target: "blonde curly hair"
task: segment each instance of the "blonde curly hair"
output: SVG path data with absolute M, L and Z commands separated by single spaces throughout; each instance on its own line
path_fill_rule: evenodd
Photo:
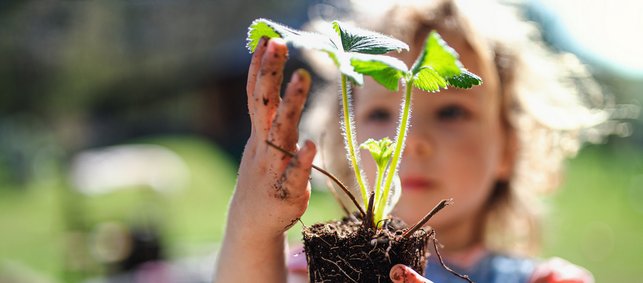
M 514 153 L 514 168 L 510 181 L 498 180 L 488 202 L 483 225 L 483 242 L 489 249 L 517 254 L 532 254 L 538 250 L 540 241 L 540 207 L 537 197 L 540 193 L 553 191 L 559 184 L 564 159 L 575 155 L 584 141 L 597 141 L 604 135 L 600 128 L 608 119 L 607 103 L 585 68 L 572 55 L 553 53 L 542 45 L 538 30 L 531 24 L 520 19 L 512 8 L 490 1 L 469 1 L 462 3 L 456 0 L 410 1 L 372 1 L 352 1 L 344 20 L 392 36 L 408 43 L 422 41 L 431 30 L 459 37 L 465 41 L 484 64 L 494 69 L 499 79 L 502 121 L 515 140 L 510 145 Z M 315 71 L 333 83 L 317 92 L 304 118 L 302 130 L 308 138 L 316 139 L 322 146 L 324 161 L 331 171 L 347 184 L 356 183 L 343 152 L 343 142 L 339 127 L 339 106 L 334 78 L 339 77 L 334 68 L 310 53 L 308 56 L 315 66 L 323 66 Z M 320 21 L 312 21 L 309 28 L 316 29 Z

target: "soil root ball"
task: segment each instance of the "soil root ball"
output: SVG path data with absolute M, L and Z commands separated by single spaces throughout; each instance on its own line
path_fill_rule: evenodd
M 339 221 L 315 224 L 303 230 L 304 245 L 311 282 L 391 282 L 389 275 L 390 269 L 397 264 L 404 264 L 423 274 L 428 253 L 427 244 L 429 240 L 429 233 L 423 229 L 419 229 L 412 235 L 408 237 L 401 237 L 406 226 L 400 219 L 395 219 L 386 223 L 383 229 L 365 229 L 361 221 L 352 216 Z

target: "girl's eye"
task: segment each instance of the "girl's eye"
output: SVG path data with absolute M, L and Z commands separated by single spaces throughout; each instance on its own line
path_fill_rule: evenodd
M 375 108 L 368 112 L 366 116 L 366 121 L 371 122 L 381 123 L 388 122 L 391 120 L 391 114 L 389 110 L 382 108 Z
M 458 105 L 450 105 L 443 107 L 438 110 L 437 115 L 438 120 L 442 121 L 449 122 L 467 119 L 470 115 L 469 111 L 463 107 Z

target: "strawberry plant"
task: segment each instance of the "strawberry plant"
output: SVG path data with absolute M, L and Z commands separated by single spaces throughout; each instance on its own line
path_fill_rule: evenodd
M 401 190 L 397 173 L 400 164 L 410 120 L 413 87 L 428 92 L 437 92 L 448 87 L 467 88 L 483 83 L 480 78 L 466 69 L 459 61 L 457 53 L 434 31 L 430 32 L 416 61 L 410 68 L 399 59 L 385 55 L 387 52 L 409 50 L 408 45 L 396 39 L 374 32 L 355 27 L 337 21 L 331 22 L 332 32 L 325 34 L 299 31 L 265 19 L 257 19 L 250 25 L 247 48 L 253 53 L 261 37 L 280 37 L 295 47 L 318 50 L 327 53 L 340 72 L 342 115 L 341 128 L 350 165 L 355 175 L 361 196 L 362 204 L 358 203 L 347 188 L 339 184 L 350 197 L 360 213 L 355 216 L 346 217 L 343 221 L 312 225 L 304 228 L 304 241 L 311 282 L 316 282 L 329 280 L 333 282 L 372 282 L 387 281 L 390 268 L 397 263 L 407 264 L 421 273 L 424 269 L 426 245 L 431 234 L 422 228 L 432 215 L 452 202 L 446 199 L 441 202 L 418 223 L 408 228 L 398 220 L 388 215 L 398 200 Z M 360 160 L 352 111 L 351 86 L 362 86 L 364 75 L 370 76 L 378 83 L 393 92 L 398 92 L 400 83 L 405 87 L 396 137 L 392 140 L 388 137 L 378 140 L 369 139 L 360 146 L 370 152 L 377 166 L 375 185 L 369 188 L 364 172 L 360 169 Z

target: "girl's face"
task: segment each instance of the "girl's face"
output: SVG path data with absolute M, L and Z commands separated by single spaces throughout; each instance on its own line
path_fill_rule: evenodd
M 488 75 L 471 52 L 467 53 L 460 51 L 460 59 L 467 68 L 482 77 L 484 84 L 467 90 L 452 88 L 436 93 L 429 93 L 414 89 L 411 123 L 399 173 L 402 184 L 403 193 L 393 213 L 410 225 L 414 224 L 442 199 L 453 198 L 454 204 L 440 212 L 428 223 L 432 226 L 441 229 L 455 228 L 451 225 L 475 225 L 496 181 L 508 177 L 509 159 L 506 155 L 506 134 L 501 122 L 499 94 L 495 77 Z M 364 87 L 355 89 L 355 119 L 359 143 L 370 137 L 378 139 L 387 136 L 394 140 L 399 117 L 399 111 L 403 91 L 391 93 L 370 79 L 366 81 Z M 362 150 L 362 163 L 371 183 L 374 182 L 376 167 L 368 151 Z

